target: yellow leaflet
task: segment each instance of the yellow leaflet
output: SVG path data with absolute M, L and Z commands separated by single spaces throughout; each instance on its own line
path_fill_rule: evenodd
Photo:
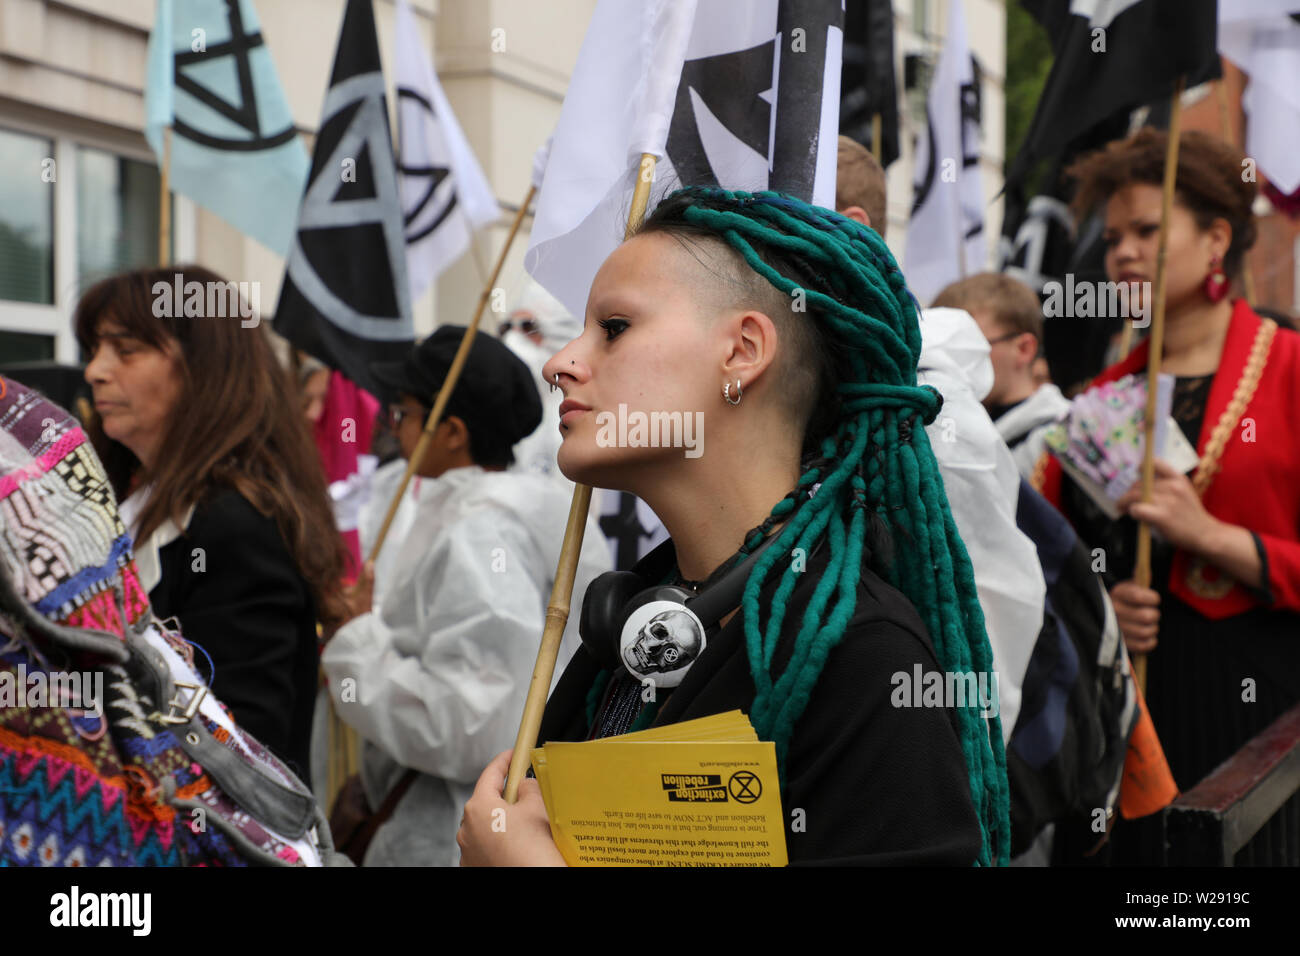
M 614 741 L 625 742 L 680 741 L 697 740 L 724 741 L 757 741 L 757 736 L 747 716 L 740 709 L 728 712 L 657 727 L 636 732 L 607 738 L 595 742 L 605 743 Z
M 569 864 L 575 866 L 785 866 L 787 858 L 773 743 L 756 741 L 642 741 L 611 738 L 601 741 L 549 744 L 533 754 L 556 843 Z M 681 724 L 655 730 L 672 730 Z

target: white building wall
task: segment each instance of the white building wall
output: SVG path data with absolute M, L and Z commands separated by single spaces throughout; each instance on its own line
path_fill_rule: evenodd
M 475 255 L 466 255 L 415 306 L 416 329 L 424 335 L 439 322 L 467 323 L 528 184 L 533 152 L 553 129 L 595 0 L 410 0 L 452 105 L 504 208 L 500 222 L 480 235 Z M 74 143 L 88 143 L 137 159 L 153 158 L 142 136 L 145 50 L 154 15 L 155 0 L 0 0 L 0 126 L 38 133 L 56 140 L 55 155 L 67 158 Z M 255 5 L 295 121 L 310 146 L 327 86 L 345 0 L 255 0 Z M 174 218 L 178 259 L 194 259 L 233 279 L 260 283 L 262 310 L 271 312 L 278 297 L 284 260 L 213 215 L 178 196 Z M 901 259 L 912 195 L 912 159 L 916 125 L 902 92 L 904 53 L 918 51 L 939 54 L 946 18 L 947 0 L 895 0 L 897 68 L 902 109 L 901 158 L 889 169 L 889 245 Z M 982 163 L 986 195 L 991 201 L 1001 187 L 1005 56 L 1005 0 L 963 0 L 973 52 L 984 69 Z M 68 261 L 67 221 L 56 216 L 55 306 L 29 307 L 0 302 L 0 327 L 58 333 L 57 358 L 75 362 L 75 345 L 65 329 L 76 297 L 75 264 Z M 384 70 L 391 77 L 394 7 L 392 0 L 374 0 Z M 528 220 L 498 282 L 509 294 L 519 285 Z M 1001 201 L 989 205 L 986 225 L 990 257 L 1001 222 Z
M 1002 190 L 1005 134 L 1006 0 L 962 0 L 971 51 L 983 70 L 981 91 L 982 113 L 980 145 L 981 167 L 986 203 L 985 228 L 986 249 L 990 259 L 980 268 L 991 268 L 1003 219 L 1003 200 L 994 198 Z M 894 0 L 896 68 L 900 93 L 900 158 L 888 170 L 889 227 L 887 243 L 901 264 L 913 194 L 915 139 L 924 126 L 924 112 L 913 116 L 907 108 L 908 98 L 903 91 L 903 59 L 907 53 L 926 53 L 936 63 L 946 35 L 949 0 Z

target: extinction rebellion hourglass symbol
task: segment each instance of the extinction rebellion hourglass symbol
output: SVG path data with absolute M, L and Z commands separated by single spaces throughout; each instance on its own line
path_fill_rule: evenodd
M 433 233 L 456 207 L 457 195 L 450 180 L 450 168 L 439 166 L 414 166 L 404 164 L 398 159 L 398 173 L 405 176 L 423 178 L 428 180 L 422 193 L 412 209 L 403 209 L 407 245 L 413 244 Z M 421 111 L 436 116 L 432 103 L 418 91 L 399 86 L 396 91 L 399 113 L 406 110 Z M 399 141 L 398 152 L 399 157 L 407 154 L 401 139 L 404 129 L 422 129 L 431 124 L 414 116 L 409 120 L 398 124 Z M 445 181 L 448 188 L 439 189 Z
M 176 89 L 183 91 L 248 133 L 246 138 L 225 138 L 194 128 L 177 117 L 174 121 L 174 133 L 209 148 L 231 151 L 252 152 L 276 148 L 291 140 L 297 134 L 291 122 L 275 132 L 264 134 L 261 126 L 250 58 L 255 49 L 261 48 L 261 55 L 268 55 L 260 31 L 246 34 L 237 0 L 225 0 L 230 40 L 210 45 L 203 51 L 176 51 L 174 59 L 174 80 Z M 218 63 L 227 57 L 233 58 L 239 90 L 239 103 L 233 104 L 187 74 L 187 70 L 196 73 L 212 73 L 209 64 Z

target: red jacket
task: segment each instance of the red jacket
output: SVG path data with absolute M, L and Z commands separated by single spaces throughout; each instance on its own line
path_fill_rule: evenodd
M 1267 589 L 1275 607 L 1300 611 L 1300 432 L 1296 424 L 1300 411 L 1300 335 L 1279 328 L 1273 336 L 1255 391 L 1225 445 L 1217 471 L 1203 495 L 1204 508 L 1217 519 L 1252 530 L 1259 536 L 1267 556 Z M 1223 619 L 1263 604 L 1258 595 L 1181 549 L 1174 553 L 1168 590 L 1208 618 Z M 1238 387 L 1263 321 L 1244 300 L 1237 300 L 1208 399 L 1197 451 L 1203 457 L 1210 437 Z M 1100 384 L 1146 369 L 1149 342 L 1143 342 L 1125 359 L 1102 372 L 1093 383 Z M 1059 509 L 1062 471 L 1054 456 L 1047 462 L 1042 491 Z

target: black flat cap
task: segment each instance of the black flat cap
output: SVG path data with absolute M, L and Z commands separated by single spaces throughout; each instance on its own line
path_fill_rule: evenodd
M 538 387 L 528 366 L 496 338 L 478 331 L 444 414 L 462 418 L 472 433 L 482 429 L 504 435 L 512 445 L 532 433 L 540 424 L 543 412 Z M 452 364 L 466 330 L 463 326 L 442 326 L 412 349 L 403 361 L 371 363 L 370 370 L 385 393 L 380 396 L 386 403 L 396 401 L 401 393 L 410 394 L 431 408 Z

